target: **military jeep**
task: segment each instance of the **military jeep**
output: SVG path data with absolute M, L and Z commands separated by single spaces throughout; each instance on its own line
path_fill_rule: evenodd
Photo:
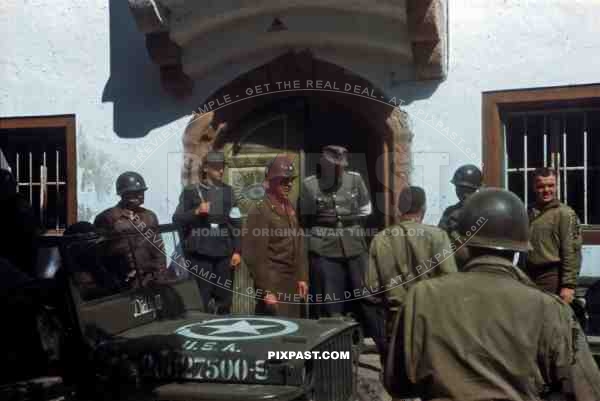
M 61 239 L 50 245 L 60 250 L 60 266 L 52 278 L 60 295 L 55 310 L 62 323 L 61 375 L 66 385 L 72 385 L 76 399 L 195 400 L 303 400 L 344 401 L 353 399 L 356 391 L 356 377 L 362 334 L 357 324 L 353 320 L 335 319 L 306 320 L 254 315 L 237 315 L 221 316 L 206 313 L 194 275 L 168 274 L 143 284 L 135 280 L 130 283 L 120 283 L 104 260 L 108 242 L 116 239 L 103 236 L 90 235 L 82 237 Z M 177 228 L 171 225 L 160 226 L 160 233 L 168 255 L 177 243 Z M 339 352 L 348 359 L 308 359 L 314 351 Z

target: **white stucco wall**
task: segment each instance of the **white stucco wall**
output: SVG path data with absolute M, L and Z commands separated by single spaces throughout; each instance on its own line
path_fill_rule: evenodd
M 406 109 L 413 119 L 415 136 L 413 152 L 447 152 L 449 165 L 440 170 L 441 181 L 423 180 L 423 167 L 419 166 L 413 177 L 416 183 L 424 185 L 428 193 L 430 206 L 429 222 L 435 221 L 434 213 L 456 200 L 452 186 L 448 182 L 455 168 L 464 163 L 481 164 L 481 106 L 482 92 L 486 91 L 595 83 L 599 81 L 600 59 L 597 55 L 600 48 L 599 29 L 596 22 L 600 11 L 600 2 L 593 0 L 576 1 L 552 0 L 505 1 L 501 0 L 451 0 L 449 12 L 450 66 L 447 80 L 439 85 L 427 99 L 413 101 Z M 389 90 L 397 96 L 409 98 L 427 85 L 423 83 L 392 86 Z M 447 127 L 457 135 L 458 140 L 452 141 L 441 135 Z M 476 158 L 469 157 L 469 149 L 475 153 Z
M 143 36 L 136 28 L 125 1 L 83 0 L 42 0 L 32 1 L 4 0 L 0 5 L 0 68 L 0 117 L 75 114 L 77 121 L 79 218 L 91 219 L 104 208 L 116 202 L 113 184 L 119 173 L 133 168 L 130 162 L 145 152 L 153 152 L 150 157 L 135 167 L 147 180 L 151 188 L 147 195 L 147 206 L 156 211 L 162 222 L 168 221 L 179 191 L 179 172 L 181 145 L 181 135 L 192 110 L 202 104 L 204 98 L 236 76 L 262 62 L 257 59 L 250 65 L 225 68 L 196 84 L 193 98 L 178 102 L 165 94 L 160 87 L 158 67 L 151 63 L 146 51 Z M 598 81 L 600 40 L 595 23 L 600 12 L 600 1 L 549 0 L 450 0 L 449 19 L 450 68 L 446 82 L 400 82 L 392 80 L 389 73 L 393 66 L 373 65 L 367 60 L 345 66 L 384 89 L 390 98 L 402 99 L 412 119 L 415 136 L 413 147 L 415 166 L 413 182 L 426 188 L 429 199 L 428 223 L 436 223 L 444 207 L 456 200 L 448 182 L 455 168 L 464 163 L 481 164 L 481 91 L 593 83 Z M 442 135 L 446 128 L 457 136 L 453 142 Z

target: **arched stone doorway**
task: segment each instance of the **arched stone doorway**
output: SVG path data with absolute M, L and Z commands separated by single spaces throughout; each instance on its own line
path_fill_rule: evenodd
M 379 89 L 363 78 L 341 67 L 315 58 L 310 51 L 290 52 L 238 77 L 207 98 L 205 105 L 214 100 L 215 104 L 223 103 L 223 98 L 235 99 L 239 94 L 243 95 L 248 88 L 263 88 L 261 94 L 242 101 L 234 101 L 207 113 L 205 108 L 193 116 L 184 133 L 183 141 L 186 158 L 182 171 L 182 183 L 186 185 L 197 182 L 202 158 L 211 148 L 224 149 L 230 146 L 239 146 L 239 142 L 254 124 L 260 124 L 278 113 L 285 116 L 290 129 L 296 130 L 295 135 L 303 135 L 302 141 L 296 138 L 295 151 L 302 151 L 307 157 L 302 159 L 301 169 L 308 176 L 315 163 L 310 154 L 318 153 L 322 145 L 339 143 L 347 146 L 358 159 L 362 153 L 365 166 L 358 169 L 369 181 L 378 218 L 373 223 L 378 226 L 388 225 L 395 220 L 396 211 L 395 202 L 401 189 L 407 185 L 411 162 L 410 147 L 412 137 L 406 113 L 388 102 L 378 99 L 388 99 Z M 277 82 L 283 83 L 304 82 L 311 80 L 316 87 L 320 80 L 323 90 L 275 90 Z M 360 88 L 358 92 L 367 89 L 368 96 L 356 94 L 353 88 Z M 266 94 L 265 84 L 270 84 L 271 90 Z M 347 85 L 353 89 L 349 91 L 340 90 Z M 352 135 L 344 135 L 344 129 L 350 130 Z M 268 142 L 266 137 L 257 142 Z
M 396 211 L 395 201 L 399 192 L 408 182 L 410 167 L 410 145 L 412 136 L 405 113 L 392 105 L 372 99 L 385 99 L 382 92 L 362 78 L 342 68 L 315 58 L 308 52 L 297 53 L 291 52 L 261 67 L 242 75 L 213 94 L 207 101 L 226 98 L 235 99 L 249 88 L 255 88 L 270 84 L 274 87 L 277 82 L 290 82 L 311 80 L 324 86 L 326 81 L 339 90 L 298 90 L 274 91 L 242 101 L 234 102 L 209 112 L 204 111 L 193 116 L 184 134 L 183 141 L 186 158 L 182 171 L 182 183 L 186 185 L 198 182 L 202 157 L 211 149 L 223 149 L 227 160 L 225 179 L 233 187 L 243 207 L 246 194 L 252 191 L 253 185 L 262 182 L 266 162 L 280 152 L 297 154 L 296 163 L 302 178 L 314 174 L 320 151 L 323 146 L 333 144 L 345 145 L 351 154 L 349 169 L 360 172 L 371 191 L 374 208 L 374 213 L 368 223 L 371 228 L 380 228 L 395 221 Z M 235 274 L 234 286 L 236 290 L 233 307 L 234 312 L 253 313 L 253 299 L 243 295 L 253 281 L 243 265 Z M 352 90 L 345 93 L 341 90 L 346 85 L 368 90 L 370 96 L 359 96 Z M 293 194 L 298 195 L 299 182 Z

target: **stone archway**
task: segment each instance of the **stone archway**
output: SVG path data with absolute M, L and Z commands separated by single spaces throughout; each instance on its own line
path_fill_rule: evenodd
M 341 105 L 360 117 L 381 142 L 378 175 L 383 187 L 383 204 L 378 206 L 384 210 L 386 226 L 395 221 L 396 209 L 395 202 L 400 191 L 408 184 L 411 162 L 410 148 L 412 137 L 406 112 L 385 102 L 370 100 L 365 96 L 357 96 L 351 91 L 344 93 L 340 91 L 310 91 L 293 89 L 282 92 L 272 92 L 263 96 L 258 96 L 242 101 L 234 101 L 213 111 L 207 111 L 207 107 L 194 114 L 183 135 L 185 158 L 181 176 L 183 185 L 193 184 L 198 181 L 202 157 L 211 149 L 218 149 L 222 147 L 228 134 L 235 131 L 240 121 L 254 111 L 270 103 L 294 96 L 303 96 L 322 105 L 329 103 Z M 236 99 L 238 95 L 244 98 L 246 89 L 270 83 L 274 86 L 276 82 L 295 81 L 305 82 L 310 79 L 315 85 L 318 80 L 331 83 L 337 82 L 338 88 L 348 85 L 352 88 L 368 89 L 371 98 L 386 99 L 382 91 L 363 78 L 339 66 L 314 58 L 310 51 L 290 52 L 235 79 L 210 96 L 205 104 L 219 100 L 221 104 L 226 96 L 230 99 Z

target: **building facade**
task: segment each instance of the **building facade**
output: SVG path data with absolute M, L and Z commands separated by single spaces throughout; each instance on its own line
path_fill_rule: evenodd
M 444 208 L 457 200 L 449 181 L 455 169 L 466 162 L 483 166 L 487 185 L 509 186 L 527 200 L 530 169 L 551 164 L 561 171 L 561 197 L 575 207 L 588 232 L 584 259 L 591 261 L 596 251 L 593 226 L 600 223 L 598 182 L 600 124 L 596 123 L 600 58 L 594 56 L 600 44 L 594 24 L 600 5 L 597 1 L 404 0 L 236 1 L 155 0 L 5 1 L 0 5 L 0 29 L 7 40 L 0 42 L 0 145 L 14 170 L 19 169 L 21 188 L 40 209 L 46 224 L 59 232 L 68 222 L 93 219 L 99 212 L 117 201 L 113 182 L 122 171 L 140 171 L 150 187 L 145 202 L 165 222 L 169 222 L 183 184 L 197 181 L 201 157 L 211 148 L 223 148 L 228 158 L 226 177 L 242 200 L 261 176 L 265 160 L 282 151 L 295 153 L 302 176 L 313 174 L 320 146 L 335 143 L 349 147 L 352 167 L 365 175 L 374 198 L 376 213 L 369 225 L 380 227 L 393 221 L 395 195 L 409 182 L 425 187 L 429 196 L 426 222 L 436 224 Z M 588 261 L 583 271 L 594 270 Z

